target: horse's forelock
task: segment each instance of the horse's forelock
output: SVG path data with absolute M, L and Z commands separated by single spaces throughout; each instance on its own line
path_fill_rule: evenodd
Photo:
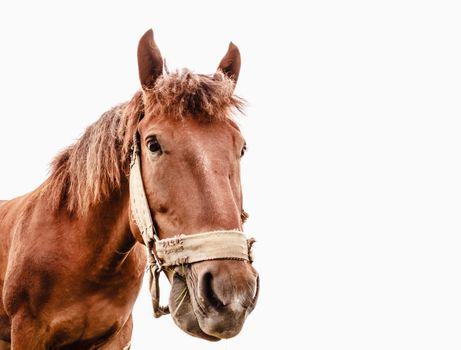
M 223 120 L 229 118 L 234 112 L 243 110 L 245 104 L 244 100 L 234 95 L 235 82 L 219 71 L 212 75 L 195 74 L 191 71 L 187 69 L 182 69 L 159 77 L 156 82 L 153 88 L 144 91 L 143 98 L 146 114 L 174 118 L 182 118 L 189 116 L 203 120 L 209 121 L 216 120 Z

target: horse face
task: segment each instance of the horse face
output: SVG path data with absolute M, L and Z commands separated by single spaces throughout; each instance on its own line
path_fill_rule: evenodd
M 242 194 L 240 179 L 240 160 L 245 148 L 245 142 L 236 124 L 229 118 L 219 118 L 214 115 L 226 110 L 225 103 L 230 97 L 223 96 L 228 90 L 229 79 L 222 80 L 223 73 L 236 82 L 240 65 L 240 58 L 237 47 L 231 44 L 219 67 L 220 73 L 214 77 L 200 76 L 190 73 L 178 74 L 167 90 L 175 91 L 188 90 L 181 96 L 191 100 L 178 109 L 169 107 L 177 102 L 179 95 L 166 102 L 157 96 L 149 100 L 149 93 L 159 87 L 155 85 L 162 72 L 162 61 L 160 53 L 153 40 L 152 32 L 147 32 L 140 41 L 138 49 L 138 59 L 141 82 L 144 90 L 145 115 L 138 125 L 140 140 L 142 175 L 146 194 L 159 236 L 163 239 L 178 235 L 223 230 L 242 230 L 243 221 Z M 258 289 L 258 274 L 248 261 L 222 259 L 199 262 L 177 267 L 168 274 L 172 287 L 169 304 L 172 316 L 176 324 L 189 334 L 209 340 L 216 340 L 233 337 L 240 332 L 246 317 L 255 307 Z M 207 108 L 206 103 L 216 103 L 215 109 Z M 183 111 L 181 116 L 175 115 L 174 111 Z M 155 108 L 163 102 L 165 108 Z

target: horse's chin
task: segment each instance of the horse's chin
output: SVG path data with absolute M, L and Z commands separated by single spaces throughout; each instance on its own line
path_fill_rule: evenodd
M 204 332 L 201 328 L 193 307 L 191 299 L 191 294 L 189 291 L 185 278 L 175 274 L 173 278 L 169 301 L 169 306 L 172 318 L 178 327 L 188 334 L 200 338 L 210 341 L 219 341 L 221 338 L 210 335 Z

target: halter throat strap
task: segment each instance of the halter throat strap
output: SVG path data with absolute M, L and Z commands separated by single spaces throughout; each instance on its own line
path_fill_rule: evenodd
M 146 248 L 147 258 L 147 271 L 149 275 L 149 288 L 152 298 L 153 313 L 156 318 L 169 313 L 169 306 L 160 306 L 159 274 L 167 267 L 173 267 L 207 260 L 226 259 L 246 260 L 251 263 L 253 259 L 251 250 L 254 242 L 253 238 L 248 239 L 243 232 L 236 230 L 215 231 L 186 235 L 182 234 L 174 237 L 160 240 L 156 231 L 145 192 L 142 177 L 138 133 L 135 133 L 133 141 L 133 149 L 131 157 L 129 182 L 130 198 L 130 203 L 132 218 L 140 230 Z

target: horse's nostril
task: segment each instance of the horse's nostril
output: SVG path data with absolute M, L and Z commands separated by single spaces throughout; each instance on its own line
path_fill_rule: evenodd
M 219 298 L 216 294 L 213 288 L 213 276 L 211 272 L 204 273 L 200 282 L 200 293 L 202 298 L 206 305 L 208 305 L 216 309 L 220 309 L 226 306 Z

